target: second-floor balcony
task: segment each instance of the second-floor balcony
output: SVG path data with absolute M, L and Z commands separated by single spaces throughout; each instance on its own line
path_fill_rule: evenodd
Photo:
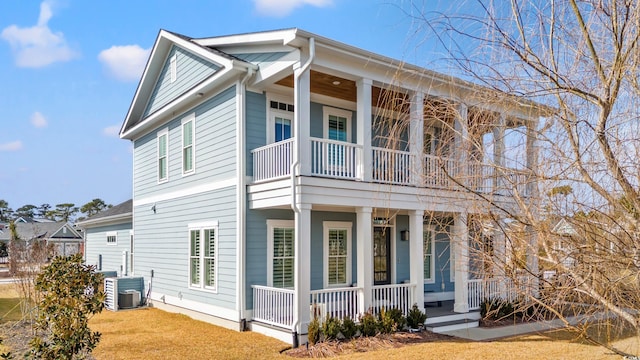
M 356 181 L 362 181 L 394 185 L 421 187 L 445 190 L 477 192 L 487 194 L 528 196 L 531 179 L 528 171 L 498 167 L 494 165 L 471 160 L 461 160 L 453 158 L 430 155 L 422 155 L 421 166 L 416 167 L 415 155 L 410 152 L 376 147 L 371 148 L 370 164 L 365 164 L 364 148 L 359 144 L 311 137 L 309 143 L 300 146 L 309 146 L 311 159 L 310 176 Z M 294 138 L 270 144 L 253 150 L 253 182 L 258 183 L 279 179 L 290 176 L 294 147 Z

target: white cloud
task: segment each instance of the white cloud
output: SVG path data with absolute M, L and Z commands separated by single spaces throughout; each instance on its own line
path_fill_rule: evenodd
M 310 5 L 318 7 L 325 7 L 333 4 L 333 0 L 254 0 L 256 12 L 257 11 L 259 15 L 275 17 L 283 17 L 288 15 L 296 8 L 306 5 Z
M 151 49 L 144 49 L 137 45 L 127 45 L 123 46 L 112 46 L 111 48 L 101 51 L 98 58 L 112 75 L 117 79 L 123 81 L 132 81 L 139 80 L 146 64 Z
M 119 137 L 120 127 L 119 125 L 112 125 L 114 126 L 109 126 L 104 128 L 102 131 L 103 135 L 111 137 Z
M 30 27 L 21 28 L 14 24 L 3 29 L 0 36 L 11 45 L 15 58 L 16 65 L 20 67 L 29 67 L 34 68 L 43 67 L 55 62 L 62 61 L 69 61 L 79 55 L 68 46 L 62 32 L 52 32 L 48 26 L 48 22 L 53 15 L 50 1 L 45 1 L 40 4 L 40 12 L 37 25 Z
M 16 141 L 0 144 L 0 151 L 5 151 L 7 152 L 12 151 L 17 151 L 22 149 L 23 145 L 21 141 L 19 140 Z
M 47 126 L 48 122 L 46 118 L 39 112 L 34 112 L 36 113 L 33 113 L 30 120 L 32 125 L 37 128 L 43 128 Z

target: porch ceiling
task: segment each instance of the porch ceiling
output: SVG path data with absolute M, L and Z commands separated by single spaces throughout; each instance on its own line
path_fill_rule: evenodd
M 356 82 L 348 79 L 314 70 L 311 70 L 311 78 L 310 91 L 314 93 L 353 102 L 357 102 L 357 95 Z M 371 102 L 374 106 L 408 113 L 409 109 L 410 101 L 409 95 L 405 93 L 381 88 L 376 86 L 372 86 L 372 95 Z M 288 87 L 293 88 L 294 82 L 293 75 L 289 75 L 276 82 L 276 84 Z

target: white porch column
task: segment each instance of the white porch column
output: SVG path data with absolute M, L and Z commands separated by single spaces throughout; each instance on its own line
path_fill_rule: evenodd
M 532 211 L 532 216 L 536 219 L 539 215 L 537 209 L 540 209 L 537 178 L 535 175 L 538 171 L 538 151 L 536 142 L 537 129 L 539 122 L 527 123 L 527 137 L 526 141 L 527 161 L 527 167 L 532 174 L 527 181 L 527 193 L 529 197 L 528 202 Z M 527 227 L 527 233 L 529 244 L 527 251 L 527 266 L 533 274 L 538 275 L 532 279 L 531 289 L 533 296 L 538 297 L 539 293 L 538 288 L 539 280 L 538 246 L 538 239 L 536 230 L 531 227 Z
M 469 266 L 468 247 L 468 229 L 467 220 L 468 214 L 465 212 L 454 214 L 453 237 L 451 240 L 453 249 L 455 272 L 455 280 L 454 311 L 460 313 L 465 313 L 469 311 L 468 296 L 468 290 L 467 286 Z
M 506 193 L 505 190 L 508 189 L 508 185 L 503 177 L 505 165 L 505 144 L 504 140 L 506 125 L 506 115 L 500 112 L 498 120 L 498 124 L 493 128 L 494 154 L 494 162 L 496 171 L 495 172 L 493 187 L 494 192 L 501 194 Z
M 298 211 L 295 212 L 295 249 L 294 272 L 295 276 L 294 281 L 295 296 L 294 305 L 294 318 L 297 318 L 298 322 L 295 330 L 300 334 L 307 334 L 307 328 L 310 321 L 310 265 L 311 249 L 310 245 L 311 223 L 311 204 L 297 204 Z
M 458 162 L 458 164 L 455 175 L 459 177 L 461 181 L 468 183 L 467 177 L 469 172 L 468 165 L 467 167 L 469 153 L 468 144 L 469 135 L 468 132 L 468 109 L 466 105 L 462 103 L 459 103 L 457 109 L 457 115 L 454 120 L 454 139 L 455 157 Z
M 372 207 L 362 207 L 357 209 L 357 284 L 360 289 L 358 309 L 359 313 L 364 313 L 371 305 L 371 290 L 373 282 L 373 257 L 372 218 Z
M 410 282 L 415 285 L 413 302 L 417 304 L 418 308 L 424 311 L 424 268 L 423 220 L 424 211 L 420 210 L 417 210 L 409 213 L 409 232 L 410 242 L 409 246 L 410 256 Z
M 530 280 L 528 290 L 531 295 L 537 298 L 539 297 L 539 274 L 538 251 L 538 240 L 536 231 L 531 227 L 527 227 L 526 235 L 530 245 L 527 246 L 527 267 L 531 272 L 532 274 L 536 274 Z
M 294 70 L 294 124 L 295 143 L 293 156 L 294 162 L 299 162 L 299 173 L 294 175 L 300 175 L 307 176 L 311 174 L 311 156 L 310 133 L 310 72 L 308 69 L 303 72 L 299 62 Z
M 412 169 L 411 178 L 411 183 L 416 186 L 423 186 L 424 166 L 424 94 L 420 92 L 417 92 L 412 95 L 410 115 L 409 143 L 412 162 L 411 169 Z
M 363 78 L 358 80 L 356 84 L 357 88 L 357 112 L 356 116 L 357 126 L 357 144 L 362 146 L 361 154 L 358 158 L 357 171 L 357 178 L 364 181 L 370 181 L 372 176 L 371 172 L 372 156 L 371 142 L 372 134 L 372 107 L 371 103 L 372 91 L 372 80 Z

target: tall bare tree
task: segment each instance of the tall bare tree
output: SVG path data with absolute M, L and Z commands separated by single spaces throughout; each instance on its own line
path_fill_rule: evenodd
M 500 208 L 493 197 L 478 196 L 478 201 L 490 203 L 493 218 L 478 220 L 470 250 L 470 257 L 474 251 L 503 275 L 528 273 L 540 279 L 539 288 L 522 294 L 529 302 L 562 319 L 573 329 L 589 340 L 624 355 L 637 354 L 639 349 L 621 348 L 608 337 L 594 336 L 593 329 L 603 325 L 612 333 L 630 329 L 636 336 L 640 336 L 640 192 L 640 82 L 638 77 L 640 60 L 640 6 L 636 0 L 553 0 L 507 1 L 473 0 L 462 3 L 458 2 L 445 12 L 429 11 L 430 2 L 401 2 L 416 27 L 416 33 L 436 40 L 445 51 L 455 74 L 487 88 L 485 102 L 498 102 L 502 108 L 515 99 L 531 100 L 554 109 L 542 118 L 535 134 L 539 167 L 531 169 L 530 178 L 535 180 L 536 199 L 522 197 L 517 211 Z M 482 139 L 498 121 L 496 117 L 469 114 L 468 151 L 479 160 L 488 149 Z M 498 251 L 484 235 L 488 228 L 501 229 L 506 236 L 506 248 Z M 570 316 L 578 312 L 587 315 L 606 315 L 611 321 L 572 322 Z M 503 160 L 492 173 L 497 174 L 507 164 L 518 164 L 518 158 Z M 452 174 L 450 180 L 473 192 L 474 188 Z M 523 248 L 532 247 L 527 253 L 536 256 L 536 260 L 522 259 Z M 512 194 L 518 199 L 523 195 L 512 182 Z M 533 231 L 538 241 L 530 242 L 524 234 Z M 569 231 L 559 231 L 556 225 L 562 219 Z M 456 132 L 449 122 L 441 120 L 443 128 Z M 557 275 L 549 278 L 541 277 L 544 270 Z M 562 201 L 553 201 L 555 195 L 564 195 Z

